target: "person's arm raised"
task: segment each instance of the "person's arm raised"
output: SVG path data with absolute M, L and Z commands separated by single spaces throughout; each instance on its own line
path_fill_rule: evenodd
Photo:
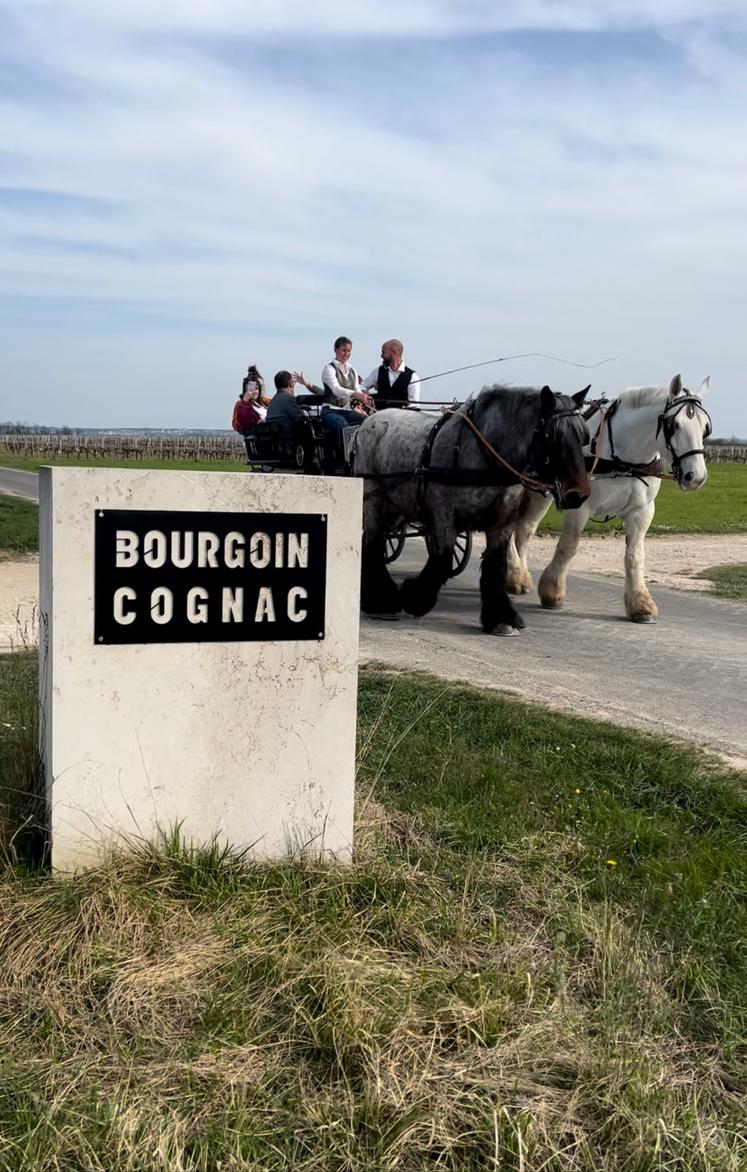
M 305 377 L 302 372 L 293 372 L 294 385 L 302 385 L 308 392 L 324 397 L 324 388 L 310 383 Z

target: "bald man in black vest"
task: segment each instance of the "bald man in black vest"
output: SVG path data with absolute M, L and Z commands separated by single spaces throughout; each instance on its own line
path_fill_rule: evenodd
M 418 403 L 420 398 L 420 379 L 416 372 L 404 363 L 402 342 L 397 339 L 391 339 L 382 344 L 381 353 L 382 363 L 361 384 L 361 389 L 374 393 L 374 401 L 379 403 L 384 399 L 389 406 L 406 406 L 410 403 Z

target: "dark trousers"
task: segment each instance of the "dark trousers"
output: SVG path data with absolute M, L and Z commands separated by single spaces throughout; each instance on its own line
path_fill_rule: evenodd
M 356 426 L 363 422 L 364 416 L 350 409 L 339 409 L 323 408 L 321 412 L 321 421 L 322 425 L 326 431 L 337 433 L 341 432 L 345 428 L 351 426 Z

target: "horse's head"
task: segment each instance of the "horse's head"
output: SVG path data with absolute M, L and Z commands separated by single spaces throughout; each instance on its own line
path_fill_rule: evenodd
M 533 470 L 540 481 L 553 485 L 552 492 L 558 507 L 565 509 L 578 508 L 590 494 L 591 484 L 584 457 L 584 445 L 589 442 L 588 426 L 581 412 L 589 387 L 570 397 L 553 391 L 545 385 L 540 392 L 540 417 L 533 437 L 530 455 Z
M 676 375 L 671 382 L 666 404 L 658 419 L 657 437 L 661 431 L 671 460 L 674 477 L 680 488 L 689 491 L 694 491 L 704 486 L 708 475 L 704 455 L 704 442 L 711 432 L 711 419 L 701 400 L 710 388 L 710 375 L 705 378 L 696 392 L 691 392 L 682 386 L 681 375 Z

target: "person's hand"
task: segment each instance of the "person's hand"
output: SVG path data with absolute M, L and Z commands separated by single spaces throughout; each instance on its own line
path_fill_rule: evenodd
M 303 374 L 303 372 L 297 372 L 293 371 L 292 374 L 294 384 L 300 384 L 309 389 L 310 385 Z

